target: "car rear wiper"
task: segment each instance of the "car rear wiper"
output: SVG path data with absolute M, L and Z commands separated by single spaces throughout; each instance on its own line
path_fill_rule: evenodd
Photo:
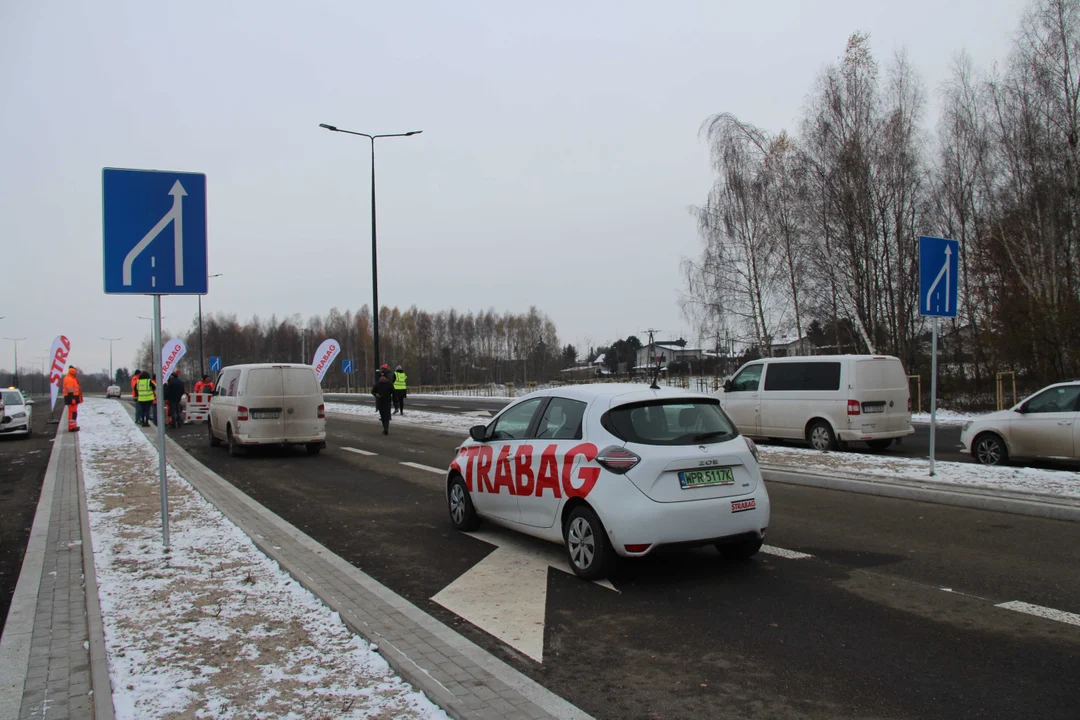
M 693 436 L 694 441 L 698 442 L 724 436 L 729 436 L 731 435 L 730 431 L 711 431 Z

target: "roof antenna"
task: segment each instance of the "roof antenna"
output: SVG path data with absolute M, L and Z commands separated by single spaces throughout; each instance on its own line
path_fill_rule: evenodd
M 658 384 L 658 375 L 660 370 L 661 356 L 658 355 L 655 357 L 656 361 L 656 365 L 654 369 L 652 384 L 650 385 L 650 389 L 655 390 L 659 390 L 660 388 Z M 643 331 L 649 335 L 649 347 L 655 354 L 654 334 L 660 330 L 654 329 L 648 329 Z

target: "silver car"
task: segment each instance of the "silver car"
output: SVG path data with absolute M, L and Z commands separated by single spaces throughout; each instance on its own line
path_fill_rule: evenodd
M 1054 458 L 1070 460 L 1080 460 L 1080 380 L 1052 384 L 1029 397 L 1010 409 L 996 412 L 964 424 L 961 435 L 962 451 L 971 453 L 976 460 L 987 465 L 1001 464 L 1012 458 Z
M 0 435 L 22 435 L 28 438 L 32 433 L 32 401 L 28 400 L 18 389 L 11 388 L 0 391 L 2 398 L 0 405 L 3 409 L 0 413 Z

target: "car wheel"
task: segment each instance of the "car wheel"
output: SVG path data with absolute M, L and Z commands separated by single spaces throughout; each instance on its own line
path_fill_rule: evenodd
M 759 537 L 752 537 L 746 536 L 734 542 L 722 543 L 717 543 L 716 548 L 725 560 L 737 562 L 747 560 L 757 554 L 762 546 L 763 542 L 763 538 Z
M 994 433 L 985 433 L 976 437 L 973 447 L 973 456 L 981 463 L 985 465 L 995 465 L 1002 464 L 1008 460 L 1008 452 L 1003 440 L 999 436 Z
M 227 442 L 229 455 L 236 458 L 242 454 L 242 447 L 237 443 L 230 426 L 227 426 Z
M 460 476 L 455 475 L 451 480 L 448 495 L 448 506 L 452 523 L 457 530 L 466 532 L 476 530 L 480 524 L 480 519 L 471 500 L 471 497 L 463 480 Z
M 564 528 L 564 540 L 571 567 L 578 576 L 586 580 L 596 580 L 606 578 L 611 572 L 615 562 L 615 553 L 609 542 L 605 529 L 594 511 L 583 504 L 572 511 Z
M 822 420 L 817 420 L 811 424 L 807 436 L 810 443 L 813 448 L 821 451 L 831 451 L 837 449 L 837 443 L 835 435 L 832 429 L 828 423 Z
M 867 442 L 867 444 L 871 450 L 879 452 L 888 449 L 892 443 L 892 439 L 880 439 L 878 440 L 872 440 Z
M 221 444 L 221 440 L 217 438 L 215 434 L 211 423 L 208 418 L 207 424 L 209 435 L 210 447 L 219 447 Z
M 318 455 L 323 448 L 322 444 L 316 443 L 307 443 L 306 448 L 307 454 L 313 456 Z

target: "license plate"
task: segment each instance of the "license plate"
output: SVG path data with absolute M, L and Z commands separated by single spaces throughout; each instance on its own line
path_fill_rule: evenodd
M 678 472 L 682 489 L 688 489 L 700 487 L 734 485 L 733 473 L 731 467 L 721 467 L 708 469 Z
M 252 411 L 251 414 L 252 419 L 278 419 L 280 416 L 280 411 Z
M 734 513 L 748 511 L 756 509 L 756 499 L 747 499 L 749 500 L 735 501 L 731 501 L 731 512 Z
M 863 403 L 863 412 L 867 414 L 880 413 L 885 413 L 885 402 L 879 403 Z

